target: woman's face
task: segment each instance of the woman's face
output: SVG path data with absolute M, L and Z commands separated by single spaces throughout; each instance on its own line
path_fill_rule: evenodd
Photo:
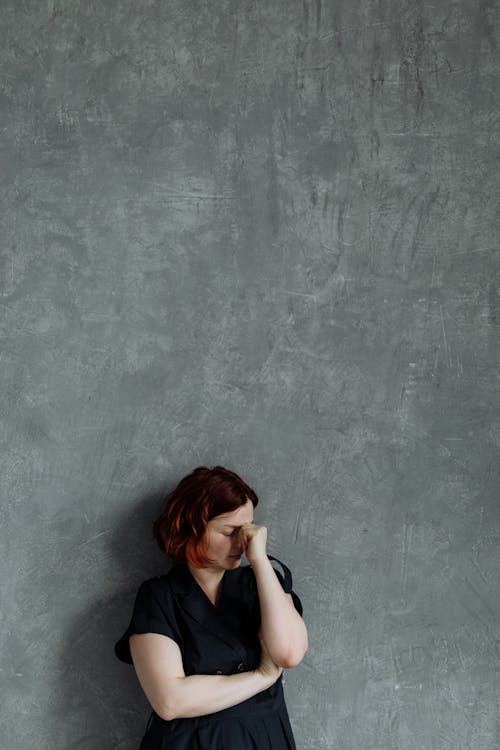
M 245 524 L 254 522 L 254 510 L 252 502 L 249 498 L 246 504 L 234 511 L 216 516 L 208 522 L 206 533 L 208 544 L 207 555 L 213 561 L 212 566 L 226 568 L 233 568 L 239 566 L 244 549 L 238 537 L 240 527 Z

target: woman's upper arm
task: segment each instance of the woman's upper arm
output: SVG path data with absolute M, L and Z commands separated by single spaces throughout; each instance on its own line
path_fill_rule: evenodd
M 158 633 L 133 633 L 129 639 L 130 650 L 134 667 L 141 686 L 149 702 L 156 713 L 162 718 L 168 720 L 171 716 L 172 710 L 175 705 L 175 691 L 178 679 L 185 677 L 181 653 L 179 646 L 172 638 Z

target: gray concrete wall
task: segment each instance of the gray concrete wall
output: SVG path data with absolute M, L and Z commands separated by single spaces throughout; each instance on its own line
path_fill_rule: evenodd
M 500 743 L 498 718 L 500 653 L 499 362 L 499 4 L 492 0 L 387 0 L 153 1 L 3 0 L 0 35 L 1 177 L 0 327 L 2 392 L 1 553 L 2 746 L 8 750 L 134 750 L 150 712 L 133 670 L 114 659 L 113 642 L 125 628 L 138 582 L 169 567 L 149 535 L 164 493 L 196 465 L 220 463 L 241 473 L 262 498 L 255 519 L 269 527 L 269 552 L 290 564 L 309 630 L 310 648 L 302 664 L 284 675 L 289 711 L 299 750 L 491 750 Z

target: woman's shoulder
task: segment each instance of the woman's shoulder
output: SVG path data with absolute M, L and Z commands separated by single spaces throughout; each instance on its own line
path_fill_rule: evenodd
M 248 565 L 241 566 L 233 572 L 240 576 L 239 577 L 243 582 L 247 582 L 255 578 L 254 572 L 252 567 L 249 563 Z
M 172 600 L 169 582 L 167 575 L 158 575 L 143 580 L 137 588 L 129 626 L 115 645 L 115 654 L 122 661 L 131 664 L 132 660 L 129 645 L 129 638 L 132 634 L 159 633 L 174 639 L 178 644 L 182 644 L 182 637 L 178 627 L 177 619 Z
M 268 560 L 278 562 L 286 572 L 284 576 L 274 565 L 273 568 L 281 584 L 287 588 L 291 588 L 291 573 L 288 567 L 282 562 L 275 557 L 268 555 Z M 243 566 L 237 569 L 241 576 L 241 580 L 252 588 L 256 586 L 256 582 L 255 573 L 251 564 Z
M 169 598 L 172 594 L 171 583 L 168 574 L 163 574 L 150 577 L 140 582 L 137 588 L 137 597 L 148 597 L 160 599 L 164 599 Z
M 257 587 L 255 575 L 254 571 L 251 565 L 247 565 L 241 566 L 236 570 L 232 571 L 236 578 L 238 585 L 240 589 L 249 590 L 254 593 L 258 592 L 257 591 Z

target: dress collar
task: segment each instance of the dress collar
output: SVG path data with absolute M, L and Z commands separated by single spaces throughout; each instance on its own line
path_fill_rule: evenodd
M 205 600 L 214 609 L 219 609 L 210 600 L 197 581 L 192 574 L 187 564 L 183 563 L 177 563 L 171 569 L 168 574 L 171 586 L 177 595 L 188 596 Z M 226 591 L 228 580 L 236 571 L 229 570 L 225 570 L 223 575 L 219 601 L 221 603 Z
M 179 563 L 174 565 L 167 575 L 173 592 L 181 608 L 197 622 L 228 644 L 238 654 L 239 658 L 245 660 L 247 655 L 238 635 L 231 630 L 224 615 L 224 609 L 231 598 L 241 596 L 242 592 L 237 581 L 242 581 L 239 572 L 243 569 L 225 570 L 222 580 L 222 586 L 218 606 L 213 604 L 198 583 L 185 563 Z

